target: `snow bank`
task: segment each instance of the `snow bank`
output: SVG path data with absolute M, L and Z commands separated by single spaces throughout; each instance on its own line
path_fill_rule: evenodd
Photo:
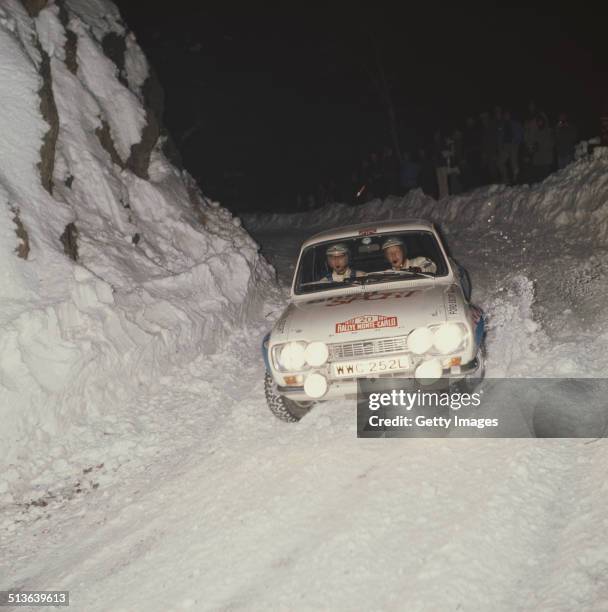
M 608 157 L 599 155 L 584 158 L 553 174 L 540 184 L 511 187 L 496 185 L 480 188 L 473 192 L 436 201 L 415 189 L 402 198 L 390 197 L 383 201 L 376 200 L 360 205 L 331 204 L 321 209 L 295 214 L 248 215 L 243 217 L 244 225 L 253 231 L 271 228 L 332 227 L 346 224 L 412 217 L 421 217 L 437 223 L 447 232 L 453 229 L 470 228 L 485 232 L 493 223 L 549 229 L 568 229 L 578 235 L 589 235 L 601 241 L 608 241 Z
M 0 7 L 0 134 L 0 276 L 3 288 L 0 313 L 0 502 L 17 502 L 33 485 L 48 486 L 60 475 L 73 469 L 70 463 L 79 449 L 84 462 L 102 462 L 110 444 L 123 444 L 125 459 L 130 450 L 123 437 L 134 430 L 127 407 L 141 389 L 169 368 L 214 352 L 235 327 L 254 322 L 272 285 L 271 269 L 258 254 L 258 247 L 227 210 L 205 200 L 190 177 L 170 164 L 162 150 L 159 110 L 148 97 L 150 78 L 147 63 L 132 34 L 128 33 L 115 6 L 106 0 L 87 0 L 40 3 L 6 0 Z

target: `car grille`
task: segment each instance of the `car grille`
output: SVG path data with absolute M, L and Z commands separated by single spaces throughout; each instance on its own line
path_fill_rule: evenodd
M 332 361 L 343 359 L 371 356 L 407 351 L 407 336 L 406 336 L 342 343 L 329 344 L 329 360 Z

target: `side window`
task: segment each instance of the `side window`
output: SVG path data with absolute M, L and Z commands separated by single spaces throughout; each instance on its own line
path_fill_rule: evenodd
M 318 278 L 315 278 L 315 248 L 308 248 L 303 255 L 300 264 L 300 276 L 298 280 L 298 283 L 302 284 L 314 282 Z

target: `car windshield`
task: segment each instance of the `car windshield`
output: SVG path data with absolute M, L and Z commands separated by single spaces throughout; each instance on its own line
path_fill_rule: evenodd
M 392 280 L 406 280 L 444 276 L 448 273 L 447 264 L 433 232 L 420 230 L 377 234 L 330 240 L 307 247 L 302 255 L 296 275 L 295 294 L 303 294 L 343 287 L 347 285 L 370 284 L 385 282 Z

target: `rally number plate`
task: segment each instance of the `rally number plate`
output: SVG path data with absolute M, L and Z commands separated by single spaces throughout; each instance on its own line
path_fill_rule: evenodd
M 389 358 L 358 360 L 354 361 L 342 362 L 333 364 L 333 375 L 338 378 L 359 377 L 373 377 L 377 375 L 395 372 L 402 372 L 407 371 L 412 367 L 408 356 L 403 355 Z

